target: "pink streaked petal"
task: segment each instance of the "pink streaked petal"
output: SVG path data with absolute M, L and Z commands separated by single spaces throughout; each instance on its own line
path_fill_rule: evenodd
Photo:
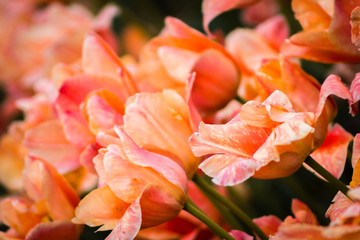
M 146 151 L 142 149 L 123 131 L 117 127 L 115 127 L 115 131 L 119 136 L 122 142 L 122 145 L 124 152 L 132 163 L 142 167 L 149 167 L 153 169 L 164 177 L 170 182 L 179 187 L 185 192 L 187 192 L 187 178 L 185 173 L 179 165 L 170 159 L 157 154 Z
M 220 125 L 199 123 L 199 133 L 194 133 L 190 139 L 190 145 L 195 156 L 201 156 L 216 153 L 227 153 L 234 154 L 245 157 L 251 157 L 254 152 L 263 144 L 268 136 L 268 133 L 264 129 L 251 126 L 239 121 L 230 124 Z M 250 135 L 252 139 L 249 139 Z
M 141 225 L 142 214 L 141 209 L 140 202 L 141 194 L 128 208 L 125 212 L 121 219 L 118 223 L 114 229 L 106 239 L 107 240 L 131 240 L 135 238 L 140 229 Z
M 295 120 L 286 122 L 280 125 L 274 129 L 266 140 L 264 144 L 255 152 L 253 157 L 257 160 L 266 163 L 273 161 L 278 162 L 280 161 L 280 154 L 290 152 L 295 153 L 299 153 L 299 161 L 304 160 L 308 155 L 311 151 L 313 146 L 313 140 L 312 133 L 314 132 L 314 128 L 307 124 L 301 119 Z
M 279 123 L 272 120 L 269 115 L 266 105 L 263 104 L 256 101 L 250 101 L 243 105 L 239 114 L 240 117 L 242 121 L 251 126 L 263 128 L 263 127 L 267 128 L 271 128 L 277 126 Z
M 25 239 L 26 240 L 49 240 L 47 239 L 56 240 L 61 240 L 65 239 L 70 240 L 77 240 L 80 236 L 82 228 L 82 226 L 76 225 L 72 223 L 69 221 L 55 221 L 53 222 L 44 222 L 37 225 L 28 233 Z
M 205 31 L 209 36 L 213 36 L 212 35 L 209 29 L 209 25 L 212 20 L 217 16 L 224 12 L 234 9 L 238 8 L 242 8 L 257 2 L 257 0 L 225 0 L 221 1 L 211 0 L 204 0 L 202 5 L 203 19 L 203 26 L 205 30 Z
M 251 158 L 244 158 L 239 156 L 231 155 L 220 154 L 216 154 L 208 158 L 201 163 L 199 167 L 202 170 L 209 176 L 213 177 L 212 181 L 217 184 L 223 186 L 233 186 L 242 182 L 243 182 L 252 176 L 262 165 L 262 164 Z
M 130 204 L 127 203 L 118 198 L 110 189 L 109 186 L 104 186 L 106 187 L 96 189 L 92 191 L 88 194 L 82 199 L 77 207 L 75 212 L 75 216 L 72 220 L 73 223 L 80 224 L 85 224 L 92 227 L 103 225 L 99 230 L 102 231 L 114 229 L 117 224 L 123 215 Z
M 321 88 L 320 92 L 319 101 L 316 111 L 317 116 L 319 116 L 323 113 L 326 100 L 330 95 L 334 95 L 341 98 L 349 101 L 349 104 L 353 103 L 353 99 L 351 94 L 343 82 L 342 83 L 339 77 L 335 75 L 331 75 L 326 78 L 326 79 L 322 85 Z
M 350 106 L 350 112 L 354 117 L 358 110 L 358 103 L 360 99 L 360 73 L 357 73 L 355 76 L 355 77 L 352 82 L 350 87 L 350 91 L 352 95 L 353 99 L 353 101 Z
M 258 25 L 255 29 L 256 33 L 263 37 L 275 50 L 279 51 L 281 46 L 285 40 L 289 37 L 289 31 L 290 33 L 289 27 L 286 20 L 284 16 L 280 15 L 278 15 L 273 17 Z
M 97 144 L 89 144 L 81 153 L 79 158 L 81 165 L 85 167 L 90 173 L 95 174 L 96 174 L 95 165 L 94 167 L 93 159 L 98 153 L 98 151 L 101 147 Z
M 333 199 L 331 204 L 326 212 L 325 216 L 329 218 L 330 218 L 331 222 L 335 222 L 338 220 L 340 220 L 345 210 L 349 207 L 355 203 L 352 201 L 346 196 L 343 194 L 344 193 L 338 192 Z
M 268 237 L 271 235 L 275 235 L 278 229 L 282 222 L 278 217 L 271 215 L 267 216 L 265 216 L 254 219 L 253 218 L 254 223 L 258 225 Z
M 247 234 L 247 233 L 237 230 L 231 230 L 229 234 L 234 237 L 235 240 L 253 240 L 254 238 L 250 235 Z
M 316 161 L 337 178 L 341 178 L 340 177 L 344 169 L 347 153 L 347 149 L 350 142 L 353 138 L 353 136 L 345 130 L 339 125 L 335 124 L 334 126 L 329 128 L 326 138 L 322 145 L 314 152 L 311 155 Z
M 44 159 L 54 165 L 57 170 L 61 173 L 65 173 L 73 170 L 80 166 L 79 157 L 79 153 L 76 147 L 71 144 L 66 138 L 65 134 L 64 134 L 61 122 L 58 120 L 51 120 L 42 123 L 29 130 L 26 132 L 23 144 L 29 151 L 29 153 L 40 158 Z
M 264 105 L 268 105 L 276 107 L 280 107 L 289 112 L 293 112 L 294 111 L 291 103 L 288 97 L 282 92 L 278 90 L 275 90 L 263 103 Z

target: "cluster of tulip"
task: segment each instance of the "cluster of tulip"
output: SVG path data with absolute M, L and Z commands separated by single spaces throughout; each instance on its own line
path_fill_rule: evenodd
M 163 30 L 156 37 L 148 38 L 141 28 L 130 26 L 121 37 L 121 47 L 118 35 L 113 30 L 112 19 L 121 13 L 119 6 L 107 5 L 95 16 L 82 5 L 36 0 L 0 0 L 0 36 L 7 36 L 0 39 L 0 79 L 7 96 L 1 104 L 0 182 L 8 192 L 0 198 L 0 220 L 3 224 L 0 239 L 62 239 L 75 240 L 83 237 L 84 226 L 95 227 L 97 231 L 108 231 L 107 240 L 130 239 L 225 239 L 230 240 L 270 239 L 274 240 L 311 239 L 335 240 L 360 238 L 360 134 L 349 133 L 335 121 L 337 106 L 334 97 L 348 105 L 349 115 L 356 116 L 360 97 L 360 73 L 345 67 L 360 61 L 360 0 L 291 0 L 291 7 L 303 30 L 292 35 L 276 0 L 202 0 L 204 35 L 176 18 L 166 17 Z M 251 219 L 227 194 L 226 188 L 245 185 L 249 178 L 270 179 L 287 177 L 299 170 L 303 165 L 338 191 L 326 213 L 330 220 L 328 225 L 321 224 L 307 205 L 296 199 L 291 202 L 293 215 L 282 220 L 273 214 Z M 253 28 L 238 28 L 227 34 L 210 30 L 209 25 L 219 14 L 242 7 L 242 20 Z M 340 66 L 338 72 L 351 75 L 352 82 L 345 84 L 336 74 L 331 74 L 321 83 L 302 68 L 301 59 Z M 353 169 L 351 183 L 339 181 L 348 158 Z M 18 111 L 23 111 L 23 120 L 11 120 Z M 118 55 L 120 47 L 125 54 Z

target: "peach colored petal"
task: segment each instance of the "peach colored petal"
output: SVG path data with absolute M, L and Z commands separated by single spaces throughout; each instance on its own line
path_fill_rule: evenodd
M 171 90 L 165 90 L 161 93 L 141 93 L 128 100 L 124 117 L 124 129 L 135 142 L 144 149 L 170 157 L 181 166 L 184 168 L 189 178 L 196 171 L 198 163 L 198 159 L 194 157 L 188 144 L 188 139 L 191 135 L 192 131 L 189 119 L 189 113 L 185 101 L 175 92 Z
M 191 71 L 196 73 L 193 85 L 191 91 L 191 97 L 196 108 L 204 115 L 215 111 L 225 106 L 229 101 L 235 97 L 237 90 L 240 76 L 236 67 L 232 61 L 220 52 L 216 50 L 210 49 L 203 52 L 200 56 L 198 60 L 194 65 Z
M 267 236 L 274 235 L 277 231 L 279 227 L 282 222 L 278 217 L 271 215 L 267 216 L 265 216 L 253 219 L 254 223 L 258 225 L 263 231 Z
M 46 240 L 50 239 L 55 240 L 65 240 L 63 239 L 72 240 L 77 240 L 80 236 L 82 227 L 74 224 L 69 221 L 57 221 L 53 222 L 44 222 L 37 225 L 28 233 L 25 240 Z
M 355 7 L 351 13 L 351 22 L 350 20 L 351 28 L 351 40 L 354 45 L 358 48 L 360 47 L 360 21 L 359 23 L 360 17 L 360 7 Z
M 122 147 L 114 144 L 108 146 L 104 154 L 100 155 L 94 159 L 96 169 L 101 179 L 108 184 L 117 197 L 127 202 L 133 202 L 144 190 L 148 183 L 161 186 L 165 189 L 170 191 L 175 198 L 180 198 L 187 188 L 187 179 L 185 174 L 181 167 L 166 157 L 140 149 L 126 134 L 117 129 L 116 131 L 119 135 L 122 142 Z
M 359 57 L 352 55 L 343 52 L 334 45 L 330 40 L 327 31 L 323 30 L 315 31 L 310 30 L 312 31 L 300 32 L 290 37 L 290 39 L 286 40 L 281 49 L 281 53 L 286 57 L 300 57 L 308 60 L 326 63 L 347 62 L 354 62 L 359 61 Z
M 26 198 L 22 197 L 10 197 L 3 199 L 0 203 L 0 218 L 3 223 L 9 226 L 14 229 L 18 233 L 23 236 L 25 236 L 29 230 L 30 230 L 37 224 L 41 221 L 42 216 L 35 213 L 35 212 L 31 211 L 32 201 Z
M 112 78 L 116 81 L 122 91 L 120 96 L 123 101 L 136 92 L 136 87 L 132 79 L 130 74 L 123 65 L 118 58 L 113 50 L 107 44 L 107 43 L 94 33 L 89 33 L 86 37 L 83 45 L 83 49 L 82 64 L 85 74 L 96 75 L 104 75 L 108 77 Z
M 51 163 L 61 173 L 65 173 L 73 170 L 80 166 L 79 157 L 79 153 L 76 147 L 71 144 L 66 138 L 60 121 L 56 119 L 44 122 L 27 131 L 25 135 L 23 144 L 29 151 L 29 153 L 33 155 L 43 159 Z
M 257 70 L 262 64 L 264 60 L 269 59 L 278 58 L 278 53 L 259 35 L 255 31 L 247 29 L 236 29 L 229 34 L 226 38 L 225 43 L 225 47 L 230 53 L 234 58 L 241 70 L 247 73 Z
M 279 51 L 281 46 L 285 40 L 289 37 L 290 32 L 289 27 L 286 20 L 284 16 L 280 15 L 278 15 L 268 19 L 260 24 L 255 28 L 255 32 L 266 40 L 271 47 L 277 51 Z M 261 1 L 265 3 L 267 1 Z
M 258 162 L 251 158 L 246 158 L 244 157 L 225 154 L 216 154 L 206 159 L 200 164 L 199 168 L 207 175 L 213 178 L 212 181 L 218 185 L 223 186 L 233 186 L 242 182 L 253 176 L 256 170 L 257 170 L 264 165 Z
M 178 215 L 182 209 L 185 203 L 185 197 L 180 200 L 175 198 L 171 194 L 164 190 L 163 186 L 155 186 L 149 183 L 142 195 L 140 202 L 142 215 L 142 219 L 141 226 L 145 228 L 155 226 L 165 222 L 172 219 Z
M 1 137 L 0 144 L 0 178 L 1 184 L 3 184 L 7 189 L 12 190 L 18 190 L 22 189 L 23 185 L 22 178 L 22 171 L 24 167 L 24 158 L 27 151 L 18 140 L 9 134 L 6 134 Z
M 350 199 L 340 192 L 338 192 L 333 199 L 331 204 L 326 212 L 325 216 L 330 218 L 331 222 L 335 222 L 342 217 L 343 213 L 349 206 L 353 205 L 353 201 L 350 200 Z
M 101 230 L 111 230 L 116 226 L 130 204 L 127 203 L 120 199 L 110 190 L 109 186 L 107 186 L 102 188 L 96 189 L 92 191 L 83 198 L 80 202 L 75 211 L 75 216 L 72 220 L 73 223 L 80 224 L 85 224 L 92 227 L 98 226 L 102 225 Z
M 124 113 L 124 107 L 122 101 L 113 93 L 107 90 L 96 90 L 89 94 L 86 99 L 81 106 L 82 109 L 89 123 L 89 127 L 94 134 L 96 134 L 101 131 L 106 131 L 112 129 L 114 125 L 119 125 L 123 124 L 122 116 Z
M 191 148 L 196 157 L 214 153 L 224 153 L 233 154 L 244 157 L 251 157 L 254 152 L 263 144 L 268 136 L 268 134 L 265 129 L 250 126 L 242 122 L 234 122 L 234 123 L 222 125 L 200 123 L 199 129 L 199 133 L 194 133 L 190 139 Z M 251 136 L 251 140 L 247 137 Z
M 187 191 L 187 182 L 185 172 L 181 170 L 179 165 L 171 161 L 167 158 L 157 154 L 153 154 L 142 149 L 133 141 L 130 138 L 126 133 L 117 127 L 115 127 L 115 131 L 119 136 L 122 142 L 122 145 L 124 152 L 132 163 L 145 168 L 150 167 L 156 171 L 164 177 L 170 182 L 181 189 L 185 194 Z
M 326 29 L 330 26 L 331 16 L 329 16 L 327 12 L 315 1 L 309 0 L 295 0 L 293 1 L 292 2 L 292 9 L 294 10 L 295 14 L 295 18 L 299 21 L 303 28 L 303 29 L 307 30 L 311 29 L 316 30 Z
M 202 4 L 203 20 L 203 29 L 204 27 L 206 33 L 210 36 L 212 36 L 209 27 L 210 22 L 217 16 L 224 12 L 237 8 L 242 8 L 257 2 L 257 0 L 225 0 L 221 1 L 211 0 L 204 0 Z
M 198 54 L 192 51 L 187 50 L 173 47 L 169 46 L 162 46 L 158 48 L 158 55 L 161 62 L 165 68 L 169 75 L 179 82 L 184 84 L 188 77 L 195 63 L 199 58 Z
M 316 217 L 308 207 L 307 205 L 296 199 L 293 199 L 292 202 L 291 208 L 294 215 L 296 219 L 299 223 L 315 225 L 318 225 L 318 222 Z
M 347 153 L 347 149 L 350 142 L 353 138 L 352 135 L 345 130 L 340 126 L 340 125 L 336 124 L 329 129 L 325 140 L 321 146 L 314 152 L 311 155 L 315 160 L 327 170 L 335 176 L 335 177 L 340 178 L 344 169 Z
M 124 240 L 131 240 L 135 238 L 139 230 L 140 230 L 142 214 L 140 204 L 140 197 L 142 196 L 140 196 L 128 207 L 123 216 L 114 229 L 106 239 L 107 240 L 117 240 L 119 239 Z
M 265 21 L 273 16 L 275 16 L 279 11 L 279 7 L 275 0 L 263 0 L 245 8 L 241 13 L 241 18 L 243 23 L 247 25 L 252 26 L 260 25 Z
M 241 120 L 245 122 L 247 124 L 256 127 L 260 127 L 271 128 L 276 126 L 280 123 L 276 121 L 273 121 L 269 115 L 269 113 L 268 109 L 270 110 L 266 105 L 255 101 L 250 101 L 243 105 L 239 114 Z

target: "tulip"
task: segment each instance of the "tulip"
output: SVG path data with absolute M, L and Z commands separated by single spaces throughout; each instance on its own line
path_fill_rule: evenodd
M 326 112 L 324 108 L 326 100 L 331 93 L 346 99 L 352 99 L 350 93 L 341 81 L 335 76 L 329 76 L 321 88 L 318 106 L 315 112 L 295 112 L 289 99 L 281 91 L 275 91 L 262 103 L 254 101 L 247 102 L 242 108 L 239 114 L 226 124 L 222 125 L 200 124 L 198 133 L 193 134 L 190 140 L 190 145 L 195 156 L 210 156 L 201 163 L 199 167 L 217 184 L 225 186 L 238 184 L 253 176 L 259 178 L 275 178 L 287 176 L 299 169 L 307 156 L 322 144 L 325 138 L 327 130 L 327 121 Z
M 82 223 L 92 226 L 103 225 L 99 230 L 113 230 L 107 239 L 130 239 L 134 238 L 140 229 L 157 225 L 173 218 L 177 216 L 185 203 L 185 198 L 187 190 L 187 180 L 186 175 L 182 168 L 176 163 L 170 159 L 164 156 L 146 151 L 137 146 L 123 131 L 116 127 L 115 130 L 119 138 L 104 134 L 99 134 L 98 139 L 104 146 L 104 142 L 110 143 L 107 147 L 100 150 L 98 155 L 94 160 L 95 166 L 100 178 L 101 183 L 99 188 L 89 193 L 80 203 L 76 210 L 74 223 Z

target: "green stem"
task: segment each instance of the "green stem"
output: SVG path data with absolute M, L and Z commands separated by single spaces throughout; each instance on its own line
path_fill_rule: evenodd
M 347 194 L 347 193 L 349 190 L 347 186 L 338 179 L 335 177 L 330 173 L 323 167 L 318 163 L 310 156 L 308 156 L 304 162 L 308 165 L 319 174 L 329 182 L 333 187 L 339 191 L 340 191 L 351 200 L 353 200 Z
M 203 191 L 208 193 L 214 198 L 225 206 L 230 210 L 242 221 L 251 229 L 257 234 L 260 239 L 264 240 L 268 240 L 268 238 L 264 232 L 260 229 L 258 225 L 256 225 L 248 215 L 237 206 L 222 195 L 218 192 L 202 178 L 200 176 L 196 175 L 195 175 L 193 179 L 193 180 L 199 187 Z
M 192 200 L 186 202 L 184 206 L 184 210 L 188 212 L 201 221 L 205 224 L 218 236 L 222 239 L 229 240 L 235 240 L 229 233 L 222 228 L 215 222 L 211 219 L 203 212 L 201 211 L 199 207 L 194 204 Z
M 247 101 L 241 97 L 237 95 L 236 94 L 235 100 L 236 100 L 242 104 L 245 104 Z
M 218 210 L 222 215 L 228 222 L 230 224 L 233 229 L 239 230 L 243 230 L 243 228 L 239 222 L 236 218 L 231 212 L 212 197 L 209 193 L 205 192 L 204 193 L 206 196 Z

